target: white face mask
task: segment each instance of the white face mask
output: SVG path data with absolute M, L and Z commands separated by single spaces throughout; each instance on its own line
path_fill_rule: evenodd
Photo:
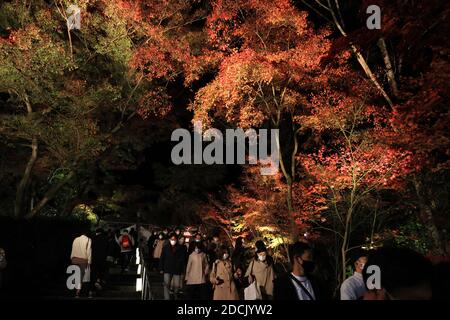
M 170 240 L 170 244 L 173 246 L 178 242 L 175 240 Z
M 228 259 L 229 255 L 230 254 L 226 253 L 223 255 L 223 258 L 224 260 Z
M 264 261 L 266 260 L 266 255 L 258 255 L 258 260 L 263 262 Z
M 163 236 L 161 235 L 160 234 L 159 239 L 163 239 Z
M 194 252 L 195 250 L 195 253 L 200 253 L 200 249 L 199 248 L 195 248 Z

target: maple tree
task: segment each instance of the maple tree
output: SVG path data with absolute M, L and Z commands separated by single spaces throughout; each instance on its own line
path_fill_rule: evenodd
M 0 191 L 0 200 L 5 212 L 19 217 L 52 216 L 70 216 L 82 208 L 107 216 L 131 216 L 141 209 L 145 219 L 166 223 L 182 221 L 221 229 L 231 241 L 240 235 L 265 240 L 280 261 L 286 261 L 286 244 L 293 241 L 323 242 L 332 257 L 337 285 L 344 279 L 349 255 L 355 247 L 376 245 L 392 241 L 412 246 L 405 229 L 423 233 L 431 241 L 423 249 L 441 255 L 448 253 L 448 236 L 443 232 L 448 224 L 449 117 L 448 110 L 448 4 L 438 0 L 421 3 L 383 1 L 195 0 L 76 0 L 82 12 L 81 30 L 67 28 L 67 8 L 73 0 L 38 1 L 12 0 L 0 3 L 0 179 L 4 182 Z M 186 127 L 199 119 L 205 127 L 280 129 L 279 141 L 270 141 L 280 146 L 280 174 L 261 177 L 258 166 L 175 166 L 169 162 L 170 134 L 175 128 Z M 382 7 L 381 29 L 368 31 L 366 25 L 368 4 Z
M 315 84 L 314 78 L 321 73 L 320 64 L 329 47 L 326 30 L 316 32 L 308 25 L 306 12 L 297 11 L 289 1 L 216 1 L 213 5 L 213 10 L 207 21 L 209 44 L 224 57 L 219 66 L 219 70 L 214 80 L 199 90 L 191 106 L 195 114 L 194 119 L 202 121 L 205 125 L 209 125 L 214 117 L 220 117 L 230 123 L 242 128 L 257 127 L 265 125 L 282 130 L 282 134 L 292 137 L 292 143 L 274 142 L 280 145 L 280 164 L 287 186 L 287 204 L 290 212 L 294 211 L 292 200 L 292 186 L 295 179 L 296 165 L 295 156 L 298 146 L 298 133 L 299 127 L 295 122 L 295 116 L 302 112 L 301 106 L 308 103 L 306 91 Z M 297 232 L 295 219 L 291 216 L 291 232 L 294 237 Z

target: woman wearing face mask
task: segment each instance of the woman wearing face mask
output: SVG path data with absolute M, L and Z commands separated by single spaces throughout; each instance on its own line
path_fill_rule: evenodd
M 273 295 L 273 282 L 275 278 L 274 273 L 273 265 L 273 261 L 272 257 L 268 253 L 265 244 L 261 241 L 256 241 L 256 253 L 255 258 L 250 264 L 244 277 L 248 277 L 248 282 L 251 283 L 255 280 L 260 289 L 264 300 L 268 300 L 272 299 Z
M 181 285 L 180 281 L 181 279 L 181 275 L 185 269 L 185 255 L 183 252 L 183 247 L 185 246 L 180 246 L 176 234 L 171 234 L 169 238 L 169 244 L 163 247 L 160 259 L 160 270 L 164 277 L 164 296 L 165 300 L 170 300 L 172 293 L 175 299 L 179 299 L 179 292 Z
M 209 268 L 206 254 L 201 243 L 195 243 L 193 252 L 189 256 L 186 271 L 186 284 L 187 286 L 188 298 L 192 300 L 206 300 L 207 298 L 206 280 L 209 272 Z
M 210 275 L 210 280 L 213 285 L 214 293 L 213 300 L 239 300 L 238 293 L 234 281 L 234 272 L 232 264 L 230 257 L 229 250 L 226 246 L 222 246 L 219 251 L 220 257 L 213 265 L 211 274 Z
M 163 234 L 164 233 L 160 233 L 154 243 L 153 248 L 154 246 L 153 255 L 153 265 L 154 269 L 157 269 L 159 265 L 159 262 L 164 244 L 166 239 L 165 238 Z

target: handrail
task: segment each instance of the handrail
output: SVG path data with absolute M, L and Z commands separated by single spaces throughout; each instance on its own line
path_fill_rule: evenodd
M 136 281 L 136 290 L 141 292 L 141 300 L 154 300 L 154 296 L 151 287 L 150 279 L 149 274 L 148 262 L 147 257 L 143 257 L 140 253 L 141 252 L 140 248 L 136 248 L 136 262 L 138 265 L 138 277 Z

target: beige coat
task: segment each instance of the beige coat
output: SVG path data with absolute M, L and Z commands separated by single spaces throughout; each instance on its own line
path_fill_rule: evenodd
M 186 270 L 186 275 L 185 277 L 187 285 L 193 285 L 202 284 L 206 283 L 206 277 L 209 272 L 209 268 L 207 260 L 206 254 L 202 252 L 197 254 L 195 251 L 190 254 Z
M 156 241 L 156 245 L 153 252 L 153 258 L 158 259 L 160 259 L 162 251 L 165 241 L 164 239 L 157 239 Z
M 92 242 L 90 238 L 84 235 L 81 236 L 76 238 L 75 238 L 72 245 L 72 249 L 70 258 L 79 258 L 88 260 L 88 264 L 91 264 L 91 256 L 92 252 L 91 247 Z
M 217 260 L 212 267 L 212 271 L 210 275 L 210 280 L 213 285 L 214 289 L 214 295 L 213 300 L 239 300 L 238 293 L 234 281 L 233 274 L 233 270 L 231 261 L 229 260 Z M 218 285 L 217 282 L 217 276 L 224 281 L 222 284 Z
M 258 260 L 252 260 L 244 277 L 248 277 L 251 273 L 256 279 L 257 283 L 261 289 L 261 293 L 271 296 L 273 295 L 273 284 L 274 276 L 273 265 L 268 266 L 266 262 L 262 262 Z

